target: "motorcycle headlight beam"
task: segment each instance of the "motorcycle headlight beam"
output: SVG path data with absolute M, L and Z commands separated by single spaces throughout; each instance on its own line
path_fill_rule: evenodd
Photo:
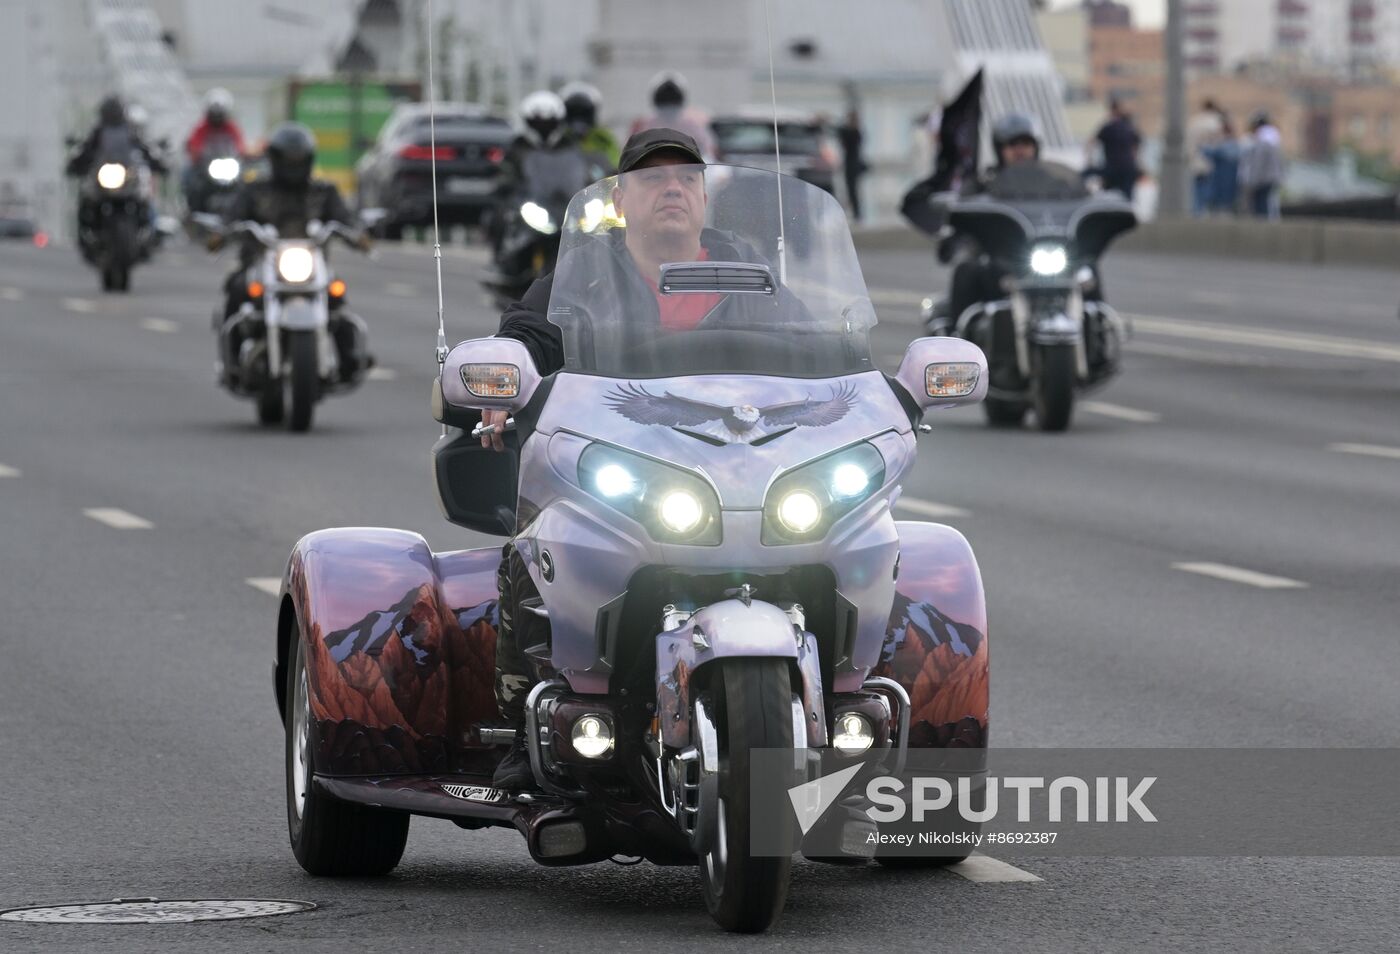
M 1066 249 L 1062 246 L 1056 245 L 1043 245 L 1035 248 L 1031 253 L 1030 264 L 1031 269 L 1038 275 L 1045 277 L 1049 277 L 1062 274 L 1068 266 L 1068 257 Z
M 295 284 L 306 282 L 312 277 L 315 269 L 315 258 L 310 249 L 302 246 L 290 246 L 280 250 L 277 257 L 277 271 L 282 280 Z
M 582 488 L 610 507 L 621 512 L 644 526 L 649 536 L 660 542 L 705 546 L 721 544 L 721 506 L 714 488 L 699 474 L 601 443 L 594 443 L 579 456 L 578 481 Z
M 125 183 L 127 178 L 127 168 L 119 163 L 105 163 L 97 170 L 97 181 L 100 187 L 110 190 L 120 189 Z
M 235 180 L 239 173 L 239 162 L 236 158 L 224 157 L 211 160 L 206 168 L 210 178 L 223 184 L 228 184 Z
M 558 226 L 553 221 L 547 209 L 529 200 L 520 207 L 521 218 L 533 229 L 546 235 L 552 234 L 558 230 Z
M 885 482 L 885 462 L 878 449 L 872 443 L 864 442 L 798 467 L 780 476 L 768 490 L 764 506 L 764 522 L 760 540 L 767 546 L 810 542 L 820 538 L 839 520 L 881 488 Z

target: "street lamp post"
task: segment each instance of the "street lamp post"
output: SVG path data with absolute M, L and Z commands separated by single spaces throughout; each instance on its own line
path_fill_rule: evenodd
M 1187 212 L 1187 158 L 1185 154 L 1185 91 L 1184 26 L 1181 0 L 1167 0 L 1167 16 L 1165 36 L 1166 79 L 1165 102 L 1165 126 L 1159 190 L 1159 210 L 1162 216 L 1181 216 Z

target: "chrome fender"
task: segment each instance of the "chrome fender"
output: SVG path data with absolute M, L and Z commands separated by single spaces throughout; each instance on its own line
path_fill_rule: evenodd
M 656 636 L 658 713 L 663 743 L 679 749 L 692 743 L 690 686 L 696 671 L 722 658 L 789 658 L 801 681 L 793 687 L 801 693 L 806 744 L 812 748 L 826 745 L 827 732 L 816 637 L 800 628 L 786 611 L 766 602 L 733 600 L 722 601 L 700 609 L 675 628 Z

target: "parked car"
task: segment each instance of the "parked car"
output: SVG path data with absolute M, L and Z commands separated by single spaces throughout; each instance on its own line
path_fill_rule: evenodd
M 434 155 L 430 137 L 428 103 L 399 104 L 386 122 L 375 143 L 356 166 L 360 207 L 383 207 L 388 214 L 378 229 L 385 238 L 399 239 L 405 227 L 426 226 L 433 222 L 431 168 Z M 514 134 L 508 121 L 475 104 L 436 103 L 436 148 L 439 220 L 444 224 L 475 224 L 491 203 L 501 161 Z
M 836 175 L 839 164 L 837 152 L 826 130 L 816 118 L 807 114 L 779 112 L 777 127 L 783 173 L 792 175 L 834 194 Z M 776 170 L 773 112 L 754 107 L 735 114 L 716 117 L 710 121 L 716 144 L 717 162 Z
M 47 234 L 37 228 L 33 221 L 25 217 L 11 216 L 0 214 L 0 239 L 15 239 L 31 241 L 35 246 L 42 248 L 48 245 L 49 239 Z

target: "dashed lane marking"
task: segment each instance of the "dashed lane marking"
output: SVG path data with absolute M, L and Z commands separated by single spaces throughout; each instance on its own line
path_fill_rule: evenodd
M 1156 316 L 1129 314 L 1136 331 L 1157 335 L 1250 346 L 1331 356 L 1400 363 L 1400 347 L 1357 339 L 1260 329 L 1256 330 L 1196 321 L 1184 321 Z
M 1308 584 L 1295 580 L 1222 564 L 1207 562 L 1172 563 L 1174 569 L 1225 581 L 1237 583 L 1263 589 L 1294 589 L 1307 588 Z
M 966 518 L 972 515 L 970 511 L 959 507 L 920 499 L 902 495 L 895 503 L 895 509 L 901 509 L 927 517 L 936 519 L 959 518 Z
M 18 469 L 4 464 L 0 464 L 0 478 L 17 478 L 21 476 L 21 471 Z
M 23 300 L 25 295 L 23 290 L 15 287 L 7 286 L 0 288 L 0 299 L 7 301 L 15 302 Z
M 395 282 L 390 282 L 385 287 L 385 293 L 392 296 L 410 298 L 415 297 L 419 294 L 416 287 L 407 283 Z
M 71 311 L 79 313 L 93 313 L 96 309 L 96 303 L 90 300 L 77 298 L 65 298 L 62 302 L 65 308 Z
M 375 367 L 368 372 L 367 379 L 373 381 L 393 381 L 397 379 L 398 375 L 394 369 L 382 367 Z
M 968 880 L 980 883 L 1031 883 L 1044 881 L 1039 876 L 989 856 L 973 854 L 960 863 L 949 866 L 947 870 Z
M 1083 411 L 1102 416 L 1135 423 L 1158 423 L 1161 419 L 1161 415 L 1157 413 L 1109 403 L 1096 401 L 1082 401 L 1079 406 Z
M 1400 459 L 1400 447 L 1393 447 L 1381 445 L 1342 442 L 1329 444 L 1327 449 L 1334 452 L 1391 459 Z
M 172 333 L 176 332 L 180 329 L 180 325 L 176 322 L 166 319 L 150 317 L 141 320 L 140 325 L 143 329 L 154 332 L 165 333 Z
M 247 584 L 260 591 L 273 596 L 279 596 L 281 592 L 281 579 L 269 577 L 255 577 L 244 580 Z
M 150 521 L 118 508 L 87 508 L 82 511 L 86 516 L 110 527 L 120 529 L 149 529 L 154 526 Z

